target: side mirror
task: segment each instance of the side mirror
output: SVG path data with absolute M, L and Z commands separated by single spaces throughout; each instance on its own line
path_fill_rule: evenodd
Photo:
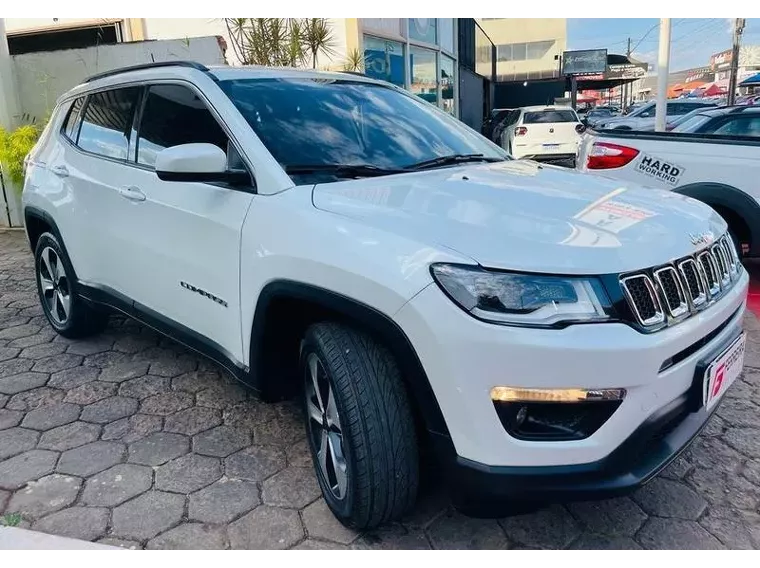
M 156 173 L 159 179 L 166 181 L 201 182 L 222 182 L 235 184 L 250 183 L 250 178 L 246 172 L 232 171 L 227 170 L 227 157 L 224 151 L 215 145 L 208 143 L 190 143 L 167 148 L 158 153 L 155 164 Z

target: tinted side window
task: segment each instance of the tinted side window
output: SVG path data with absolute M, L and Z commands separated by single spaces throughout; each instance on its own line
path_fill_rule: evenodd
M 80 122 L 79 120 L 82 107 L 85 99 L 83 96 L 74 101 L 69 110 L 69 112 L 63 127 L 64 134 L 72 141 L 76 143 Z
M 719 127 L 714 130 L 714 134 L 741 136 L 760 137 L 760 116 L 744 116 L 742 117 L 735 117 L 725 122 Z
M 228 152 L 228 137 L 204 103 L 190 88 L 177 85 L 160 85 L 150 87 L 142 116 L 137 144 L 137 163 L 153 167 L 158 153 L 165 148 L 191 143 L 211 143 Z
M 134 112 L 140 91 L 140 87 L 130 87 L 91 94 L 88 98 L 78 140 L 78 146 L 84 150 L 104 156 L 126 161 L 128 154 L 129 134 L 131 130 Z

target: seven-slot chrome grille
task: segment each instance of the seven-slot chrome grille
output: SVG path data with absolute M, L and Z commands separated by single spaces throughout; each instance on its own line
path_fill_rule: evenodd
M 638 324 L 650 330 L 659 328 L 682 320 L 716 300 L 732 287 L 741 271 L 739 259 L 732 240 L 728 235 L 724 235 L 712 245 L 693 255 L 682 258 L 670 264 L 652 269 L 623 276 L 620 281 L 624 294 Z

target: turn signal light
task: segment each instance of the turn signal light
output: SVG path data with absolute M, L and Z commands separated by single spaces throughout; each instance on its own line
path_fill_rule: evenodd
M 587 161 L 586 168 L 592 170 L 609 169 L 623 167 L 632 161 L 640 153 L 637 149 L 610 143 L 596 142 L 593 145 L 587 157 Z
M 622 401 L 626 393 L 626 389 L 579 389 L 575 388 L 567 389 L 542 389 L 528 388 L 494 387 L 491 391 L 491 399 L 496 402 L 520 402 L 527 403 L 536 402 L 559 403 L 577 403 L 603 401 Z

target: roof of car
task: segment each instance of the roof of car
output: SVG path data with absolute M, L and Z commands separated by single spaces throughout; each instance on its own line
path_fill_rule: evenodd
M 712 117 L 721 116 L 729 114 L 760 114 L 760 107 L 749 105 L 738 105 L 736 106 L 728 106 L 712 108 L 706 108 L 701 114 Z
M 360 73 L 352 72 L 325 71 L 308 69 L 301 69 L 289 67 L 275 67 L 248 65 L 244 66 L 213 66 L 208 68 L 208 72 L 220 80 L 280 78 L 292 78 L 348 80 L 357 80 L 371 82 L 377 81 Z
M 560 110 L 574 110 L 570 106 L 554 105 L 544 105 L 540 106 L 529 106 L 521 107 L 521 110 L 527 112 L 543 111 Z
M 391 84 L 368 77 L 360 73 L 323 71 L 304 69 L 255 66 L 208 66 L 192 61 L 166 61 L 146 63 L 106 71 L 87 78 L 82 83 L 60 97 L 59 101 L 96 89 L 141 79 L 146 76 L 152 78 L 163 78 L 167 75 L 187 78 L 188 73 L 204 73 L 216 80 L 245 79 L 288 78 L 335 80 L 348 80 L 389 85 Z

